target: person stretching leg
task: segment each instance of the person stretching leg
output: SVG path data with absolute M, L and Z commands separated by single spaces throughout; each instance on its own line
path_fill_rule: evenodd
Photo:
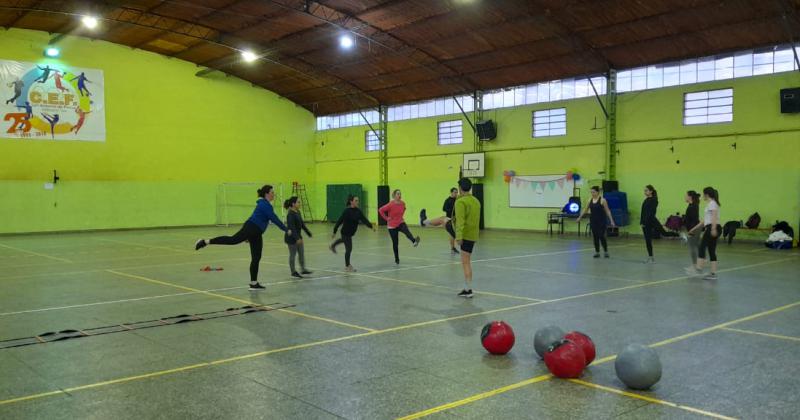
M 270 202 L 274 199 L 274 191 L 272 185 L 265 185 L 257 191 L 258 197 L 257 204 L 251 216 L 244 224 L 240 230 L 232 236 L 221 236 L 207 240 L 202 238 L 196 242 L 195 249 L 199 250 L 209 245 L 236 245 L 245 241 L 249 242 L 251 253 L 249 290 L 258 291 L 265 289 L 257 280 L 263 244 L 262 236 L 270 222 L 274 223 L 277 227 L 288 234 L 291 234 L 276 215 Z

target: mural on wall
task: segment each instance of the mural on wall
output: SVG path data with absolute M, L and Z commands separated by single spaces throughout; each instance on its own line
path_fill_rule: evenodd
M 3 117 L 5 133 L 0 134 L 3 138 L 62 141 L 69 140 L 105 142 L 104 83 L 102 70 L 71 67 L 61 64 L 38 64 L 18 61 L 0 60 L 0 90 L 4 94 Z

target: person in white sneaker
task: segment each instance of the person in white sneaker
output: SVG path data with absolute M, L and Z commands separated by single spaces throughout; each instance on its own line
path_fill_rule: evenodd
M 699 210 L 700 194 L 693 190 L 686 192 L 685 200 L 688 205 L 683 220 L 686 231 L 684 234 L 689 250 L 692 265 L 688 268 L 693 268 L 697 262 L 700 236 L 697 232 L 702 229 L 703 225 L 700 221 L 699 216 Z
M 716 251 L 717 240 L 720 232 L 720 210 L 719 195 L 718 191 L 711 187 L 706 187 L 703 191 L 703 198 L 707 204 L 704 212 L 703 227 L 703 235 L 700 242 L 697 261 L 694 267 L 694 275 L 702 274 L 706 259 L 706 252 L 708 252 L 710 263 L 710 273 L 703 278 L 707 280 L 716 280 L 718 265 Z

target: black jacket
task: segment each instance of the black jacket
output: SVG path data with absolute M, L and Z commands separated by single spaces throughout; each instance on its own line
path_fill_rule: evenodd
M 335 234 L 340 226 L 342 226 L 342 236 L 354 236 L 357 230 L 359 222 L 364 224 L 370 228 L 374 227 L 363 214 L 359 208 L 347 207 L 342 213 L 334 228 L 333 233 Z
M 642 204 L 640 221 L 640 225 L 650 226 L 660 224 L 656 216 L 657 209 L 658 205 L 658 199 L 655 197 L 647 197 Z
M 456 198 L 448 197 L 444 202 L 442 211 L 443 210 L 444 211 L 447 217 L 452 219 L 454 215 L 454 209 Z
M 699 205 L 693 203 L 688 205 L 686 212 L 683 219 L 684 225 L 687 230 L 694 228 L 699 222 Z
M 285 242 L 288 244 L 293 244 L 302 239 L 301 228 L 309 237 L 313 236 L 306 226 L 302 218 L 302 215 L 297 211 L 289 210 L 287 214 L 286 224 L 287 230 L 291 231 L 291 234 L 285 234 Z

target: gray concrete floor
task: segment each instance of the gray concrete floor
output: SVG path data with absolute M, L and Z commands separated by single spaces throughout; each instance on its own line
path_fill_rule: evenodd
M 382 419 L 406 416 L 436 418 L 684 418 L 722 416 L 744 418 L 800 418 L 800 260 L 796 251 L 772 251 L 747 242 L 720 246 L 721 273 L 716 283 L 683 276 L 689 254 L 679 241 L 656 241 L 656 265 L 643 265 L 644 247 L 640 238 L 610 239 L 612 259 L 594 260 L 590 239 L 495 231 L 484 232 L 473 256 L 477 295 L 471 301 L 455 297 L 463 284 L 459 261 L 449 254 L 444 229 L 412 229 L 423 236 L 419 249 L 402 242 L 400 267 L 394 266 L 388 233 L 359 230 L 352 259 L 359 273 L 342 274 L 343 256 L 329 253 L 330 225 L 316 224 L 306 246 L 308 265 L 316 274 L 302 281 L 289 278 L 286 248 L 274 227 L 266 236 L 260 278 L 268 290 L 254 294 L 246 290 L 249 253 L 247 245 L 192 250 L 194 240 L 235 231 L 235 227 L 15 236 L 0 237 L 0 341 L 70 328 L 79 329 L 224 309 L 248 303 L 295 303 L 291 309 L 0 350 L 0 418 L 315 418 Z M 553 379 L 533 352 L 532 339 L 536 329 L 551 324 L 588 333 L 597 345 L 598 359 L 578 382 Z M 664 368 L 662 381 L 650 392 L 627 391 L 614 375 L 612 357 L 631 341 L 655 346 Z M 498 319 L 512 324 L 518 341 L 508 356 L 488 356 L 481 346 L 478 335 L 484 323 Z M 200 272 L 205 265 L 225 267 L 223 272 Z

